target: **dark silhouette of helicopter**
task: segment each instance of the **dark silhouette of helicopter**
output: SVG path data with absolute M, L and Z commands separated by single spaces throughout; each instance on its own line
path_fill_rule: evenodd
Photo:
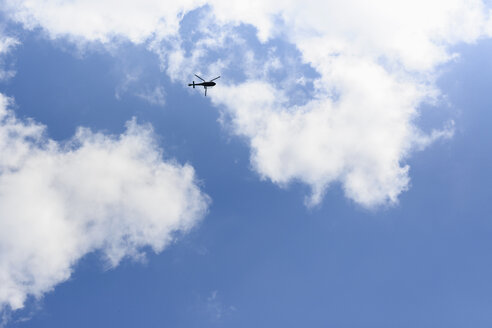
M 219 76 L 207 82 L 202 78 L 199 76 L 195 74 L 194 74 L 196 77 L 203 81 L 202 83 L 195 83 L 195 81 L 194 80 L 192 84 L 188 84 L 188 86 L 193 86 L 194 89 L 196 85 L 197 86 L 203 86 L 205 90 L 205 97 L 207 94 L 207 89 L 208 87 L 212 87 L 216 85 L 215 81 L 214 83 L 213 81 L 221 77 Z

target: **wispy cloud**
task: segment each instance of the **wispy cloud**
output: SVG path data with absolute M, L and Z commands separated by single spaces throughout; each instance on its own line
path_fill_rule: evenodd
M 210 317 L 214 321 L 219 321 L 232 314 L 237 310 L 235 306 L 231 305 L 225 305 L 221 299 L 218 291 L 214 289 L 207 298 L 205 308 L 206 306 L 206 311 Z
M 0 81 L 9 79 L 15 76 L 15 72 L 12 68 L 8 68 L 5 62 L 5 56 L 14 48 L 20 43 L 16 38 L 5 36 L 0 34 Z
M 161 86 L 156 86 L 155 88 L 151 89 L 146 89 L 136 94 L 137 96 L 138 97 L 146 101 L 152 105 L 164 106 L 165 104 L 165 96 L 166 94 L 164 88 Z

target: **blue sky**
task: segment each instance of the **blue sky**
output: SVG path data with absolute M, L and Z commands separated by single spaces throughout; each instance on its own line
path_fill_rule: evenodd
M 15 70 L 15 75 L 0 82 L 0 93 L 13 99 L 7 106 L 20 132 L 28 130 L 29 122 L 45 125 L 44 135 L 7 136 L 9 124 L 0 110 L 0 151 L 0 224 L 4 231 L 22 232 L 18 241 L 0 233 L 1 308 L 5 327 L 254 327 L 489 327 L 492 323 L 492 277 L 490 204 L 492 155 L 490 143 L 492 65 L 489 57 L 492 47 L 486 27 L 477 27 L 465 19 L 461 30 L 481 31 L 464 36 L 451 30 L 445 18 L 435 14 L 446 53 L 460 55 L 452 59 L 424 42 L 409 45 L 422 47 L 419 55 L 410 54 L 410 48 L 372 40 L 370 32 L 352 40 L 350 32 L 360 27 L 341 28 L 334 37 L 323 27 L 289 23 L 290 8 L 283 8 L 284 20 L 273 18 L 274 32 L 248 15 L 245 8 L 187 7 L 176 31 L 162 37 L 118 25 L 78 31 L 55 23 L 35 6 L 8 4 L 4 10 L 2 36 L 15 38 L 18 44 L 2 54 L 2 68 Z M 205 99 L 203 91 L 186 87 L 195 72 L 211 78 L 222 75 Z M 310 43 L 309 29 L 318 29 L 320 50 Z M 171 58 L 178 44 L 187 60 L 180 64 Z M 226 12 L 241 23 L 209 20 Z M 347 43 L 334 55 L 326 51 L 339 41 Z M 364 127 L 345 118 L 364 114 Z M 73 139 L 80 126 L 91 128 L 92 132 Z M 157 89 L 162 97 L 155 102 L 144 99 Z M 323 113 L 347 113 L 330 122 Z M 132 133 L 125 126 L 134 116 L 137 124 Z M 214 33 L 211 38 L 196 23 L 201 22 Z M 26 297 L 20 306 L 11 290 Z M 424 32 L 433 41 L 434 25 Z M 268 14 L 276 8 L 274 0 L 270 8 L 259 8 Z M 39 177 L 29 169 L 41 164 Z M 388 121 L 400 128 L 385 131 Z M 361 50 L 359 44 L 369 44 L 372 51 Z M 226 40 L 214 44 L 215 34 Z M 316 124 L 301 114 L 314 115 Z M 48 258 L 47 269 L 37 267 Z M 29 145 L 28 153 L 22 153 L 22 145 Z M 389 134 L 396 142 L 385 143 Z M 408 165 L 409 172 L 398 171 Z

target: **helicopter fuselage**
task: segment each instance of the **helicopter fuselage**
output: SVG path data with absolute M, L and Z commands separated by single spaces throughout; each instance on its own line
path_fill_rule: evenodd
M 203 82 L 201 83 L 192 83 L 196 86 L 212 87 L 216 85 L 216 83 L 214 82 Z

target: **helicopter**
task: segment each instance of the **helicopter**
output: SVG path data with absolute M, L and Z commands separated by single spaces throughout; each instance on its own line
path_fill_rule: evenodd
M 188 84 L 188 86 L 193 86 L 194 89 L 196 85 L 197 86 L 203 86 L 205 90 L 205 97 L 207 94 L 207 89 L 208 87 L 212 87 L 216 85 L 215 81 L 214 83 L 213 81 L 221 77 L 219 76 L 207 82 L 202 78 L 196 74 L 194 74 L 196 77 L 203 81 L 202 83 L 195 83 L 195 81 L 194 80 L 192 84 Z

